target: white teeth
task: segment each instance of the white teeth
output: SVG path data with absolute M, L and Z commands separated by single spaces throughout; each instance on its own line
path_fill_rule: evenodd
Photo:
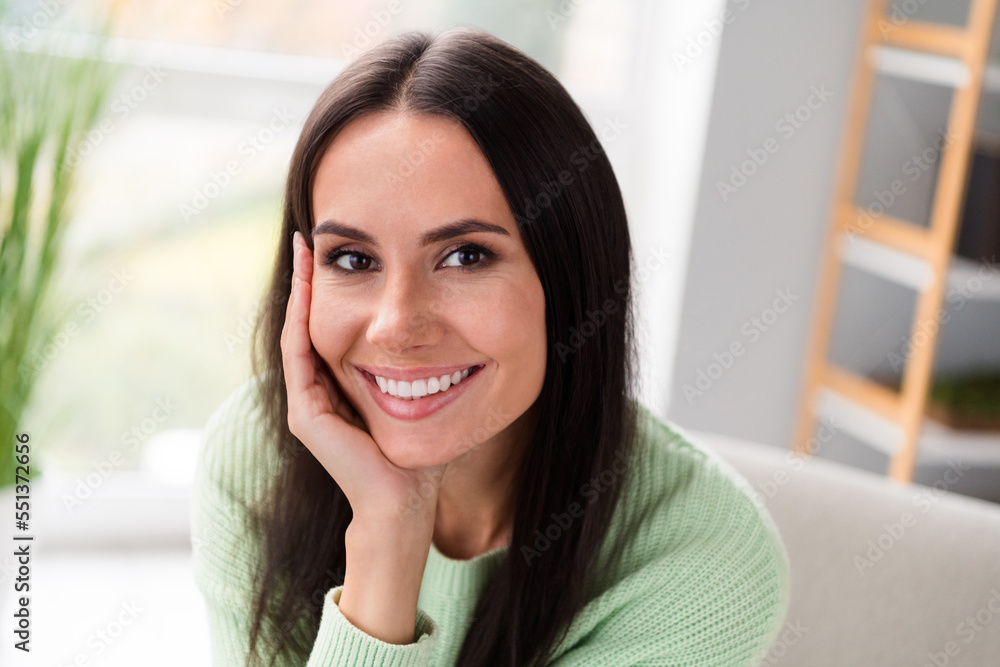
M 382 393 L 387 393 L 395 397 L 409 400 L 421 398 L 425 396 L 447 391 L 450 387 L 456 385 L 469 376 L 470 369 L 430 378 L 412 381 L 400 381 L 375 375 L 375 381 Z

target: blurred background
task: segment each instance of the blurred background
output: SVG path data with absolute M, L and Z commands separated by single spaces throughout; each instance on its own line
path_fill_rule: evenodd
M 218 404 L 249 375 L 249 337 L 273 259 L 285 171 L 302 123 L 317 96 L 351 57 L 399 30 L 419 28 L 436 32 L 457 24 L 482 27 L 526 52 L 556 73 L 597 129 L 614 128 L 603 140 L 626 198 L 637 268 L 642 402 L 679 425 L 788 448 L 797 416 L 813 305 L 865 2 L 813 3 L 779 0 L 685 3 L 675 0 L 367 0 L 274 3 L 257 0 L 73 2 L 8 2 L 2 44 L 5 50 L 86 49 L 88 17 L 113 16 L 108 59 L 118 72 L 91 129 L 67 148 L 76 168 L 63 246 L 44 311 L 55 323 L 25 359 L 37 381 L 17 432 L 30 432 L 33 462 L 44 472 L 33 480 L 33 653 L 29 659 L 0 644 L 0 665 L 61 665 L 208 664 L 208 637 L 200 597 L 190 577 L 188 498 L 200 429 Z M 830 354 L 845 366 L 892 386 L 913 315 L 914 292 L 852 268 L 845 277 L 840 318 Z M 887 75 L 877 88 L 871 128 L 873 150 L 865 159 L 859 192 L 876 192 L 932 141 L 947 117 L 950 95 L 944 87 Z M 1000 367 L 1000 269 L 984 259 L 985 277 L 968 292 L 940 332 L 936 373 Z M 951 450 L 974 464 L 953 491 L 1000 501 L 1000 438 L 995 430 L 960 431 L 934 424 L 936 458 L 918 467 L 916 479 L 937 480 Z M 1000 227 L 997 209 L 981 193 L 999 191 L 1000 69 L 993 54 L 984 86 L 976 132 L 980 215 Z M 840 432 L 819 455 L 884 474 L 887 455 Z M 924 226 L 938 161 L 935 156 L 894 211 Z M 921 4 L 919 19 L 962 24 L 969 1 Z M 0 555 L 0 606 L 9 620 L 14 559 Z M 733 180 L 737 167 L 765 145 L 778 146 L 750 177 Z M 0 169 L 0 195 L 9 187 L 10 163 Z M 724 361 L 734 342 L 745 351 Z M 966 260 L 977 265 L 975 244 Z

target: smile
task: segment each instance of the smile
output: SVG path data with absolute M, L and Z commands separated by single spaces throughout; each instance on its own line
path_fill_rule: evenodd
M 480 364 L 467 367 L 408 369 L 372 368 L 357 367 L 376 405 L 392 417 L 405 420 L 421 419 L 438 411 L 461 396 L 472 382 L 486 365 Z
M 397 398 L 413 400 L 446 391 L 452 386 L 457 385 L 482 366 L 474 366 L 466 369 L 448 374 L 410 381 L 398 380 L 375 375 L 374 378 L 380 390 Z

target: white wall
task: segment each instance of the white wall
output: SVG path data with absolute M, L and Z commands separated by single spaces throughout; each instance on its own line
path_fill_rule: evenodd
M 633 104 L 640 123 L 640 141 L 636 141 L 624 174 L 617 165 L 629 213 L 636 268 L 637 335 L 640 351 L 641 401 L 663 417 L 670 399 L 675 349 L 679 329 L 685 274 L 688 269 L 688 254 L 711 105 L 718 54 L 724 26 L 721 20 L 726 0 L 697 3 L 645 1 L 636 70 L 638 94 Z

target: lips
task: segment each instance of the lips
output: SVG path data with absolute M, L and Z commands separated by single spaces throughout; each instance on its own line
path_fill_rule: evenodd
M 436 412 L 455 400 L 472 386 L 478 384 L 477 379 L 485 367 L 484 363 L 466 366 L 399 369 L 377 367 L 357 367 L 374 401 L 384 412 L 396 418 L 406 420 L 420 419 Z M 438 386 L 435 391 L 428 391 L 434 387 L 430 380 L 437 380 Z M 455 378 L 459 379 L 457 383 L 450 382 Z

